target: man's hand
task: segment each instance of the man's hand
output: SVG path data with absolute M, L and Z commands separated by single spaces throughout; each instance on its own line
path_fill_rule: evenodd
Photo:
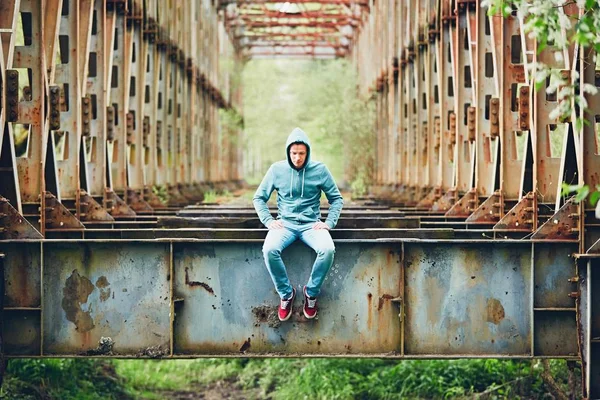
M 283 222 L 280 220 L 273 220 L 270 224 L 269 222 L 268 228 L 269 230 L 278 229 L 283 229 L 284 227 Z
M 329 226 L 325 223 L 321 221 L 317 221 L 313 226 L 313 229 L 318 230 L 323 229 L 330 230 Z

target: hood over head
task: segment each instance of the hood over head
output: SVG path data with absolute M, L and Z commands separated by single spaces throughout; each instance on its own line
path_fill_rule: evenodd
M 293 164 L 290 157 L 289 151 L 292 144 L 296 144 L 298 143 L 305 144 L 307 148 L 307 155 L 304 163 L 302 167 L 303 168 L 307 166 L 310 160 L 310 151 L 311 151 L 309 139 L 306 133 L 300 128 L 296 127 L 290 134 L 287 139 L 286 144 L 286 158 L 291 168 L 297 169 Z

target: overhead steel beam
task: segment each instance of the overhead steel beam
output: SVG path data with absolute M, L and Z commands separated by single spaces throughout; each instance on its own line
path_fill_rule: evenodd
M 288 2 L 291 4 L 329 4 L 350 6 L 355 5 L 369 7 L 370 3 L 368 1 L 340 0 L 292 0 Z M 225 7 L 229 5 L 262 4 L 282 4 L 286 1 L 276 0 L 260 0 L 256 1 L 252 0 L 237 0 L 235 1 L 219 1 L 219 7 Z

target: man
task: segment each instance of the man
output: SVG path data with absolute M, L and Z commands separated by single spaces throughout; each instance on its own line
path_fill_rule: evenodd
M 310 144 L 307 135 L 300 128 L 295 128 L 289 136 L 286 143 L 287 160 L 280 161 L 271 165 L 255 194 L 253 200 L 254 206 L 262 223 L 269 229 L 263 248 L 263 253 L 266 265 L 281 300 L 278 313 L 279 319 L 284 322 L 290 318 L 296 293 L 288 278 L 286 268 L 281 257 L 281 252 L 298 238 L 318 253 L 308 281 L 303 288 L 304 300 L 303 312 L 306 318 L 313 319 L 317 314 L 317 298 L 326 275 L 332 265 L 335 251 L 332 239 L 328 231 L 336 226 L 343 204 L 343 199 L 331 174 L 323 163 L 310 160 Z M 273 219 L 266 204 L 274 189 L 277 191 L 278 218 Z M 323 190 L 330 204 L 328 216 L 325 222 L 320 221 L 320 199 Z

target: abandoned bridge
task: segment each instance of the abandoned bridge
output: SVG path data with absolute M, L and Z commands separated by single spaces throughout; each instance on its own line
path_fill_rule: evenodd
M 600 70 L 594 50 L 572 46 L 559 61 L 524 33 L 523 19 L 494 15 L 472 0 L 0 0 L 0 277 L 0 357 L 123 357 L 290 356 L 422 358 L 563 358 L 582 362 L 584 397 L 600 399 L 600 251 L 600 224 L 588 199 L 578 202 L 561 196 L 561 183 L 600 185 L 600 95 L 587 94 L 588 109 L 573 108 L 572 118 L 551 118 L 557 96 L 535 88 L 535 61 L 542 61 L 582 84 L 600 86 Z M 349 59 L 358 72 L 360 94 L 376 102 L 374 185 L 369 196 L 345 208 L 335 231 L 336 257 L 322 300 L 322 320 L 309 323 L 298 314 L 285 326 L 272 319 L 274 292 L 264 272 L 261 245 L 266 233 L 252 209 L 199 204 L 207 190 L 236 190 L 244 185 L 242 129 L 226 133 L 219 119 L 219 109 L 243 116 L 242 87 L 233 83 L 233 73 L 255 58 Z M 306 247 L 295 244 L 283 257 L 308 268 L 314 257 Z M 169 188 L 167 205 L 151 190 L 158 186 Z M 574 3 L 560 11 L 576 15 L 580 11 Z M 579 117 L 590 122 L 580 126 L 573 122 Z

